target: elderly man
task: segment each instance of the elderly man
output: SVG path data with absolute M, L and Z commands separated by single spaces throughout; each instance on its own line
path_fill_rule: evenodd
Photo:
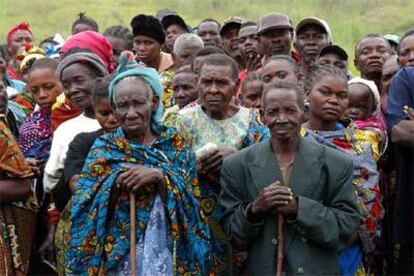
M 301 56 L 300 69 L 304 76 L 308 75 L 312 69 L 313 65 L 321 50 L 323 48 L 331 44 L 331 32 L 329 27 L 327 23 L 323 20 L 316 17 L 306 17 L 299 22 L 296 26 L 295 31 L 295 38 L 294 45 L 296 49 Z
M 226 159 L 221 170 L 221 184 L 222 190 L 219 201 L 225 212 L 221 222 L 226 233 L 231 237 L 234 244 L 249 247 L 247 262 L 242 275 L 275 275 L 278 269 L 290 275 L 332 275 L 339 274 L 337 258 L 338 252 L 351 238 L 359 222 L 359 214 L 352 184 L 353 172 L 352 161 L 340 153 L 334 150 L 300 137 L 300 131 L 304 106 L 302 94 L 295 86 L 277 84 L 266 89 L 262 96 L 265 121 L 271 132 L 271 139 L 243 150 Z M 277 261 L 278 243 L 284 243 L 283 251 L 285 263 L 281 268 Z M 281 234 L 278 229 L 284 229 Z
M 300 60 L 300 56 L 296 53 L 290 51 L 293 37 L 293 28 L 291 19 L 287 15 L 278 13 L 271 13 L 264 15 L 259 19 L 258 26 L 259 43 L 260 49 L 260 53 L 263 57 L 263 61 L 264 61 L 273 55 L 278 55 L 283 54 L 287 55 L 291 54 L 294 59 L 298 62 Z
M 362 78 L 374 81 L 380 91 L 381 89 L 382 68 L 386 60 L 390 54 L 390 46 L 387 40 L 378 34 L 369 34 L 361 39 L 355 46 L 355 55 L 354 64 L 356 68 L 360 71 Z
M 183 34 L 178 37 L 175 42 L 174 46 L 173 57 L 176 70 L 185 65 L 191 64 L 197 52 L 204 48 L 204 44 L 201 38 L 197 35 L 187 33 L 189 34 Z

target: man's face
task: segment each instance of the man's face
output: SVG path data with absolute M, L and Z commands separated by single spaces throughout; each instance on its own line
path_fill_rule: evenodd
M 227 52 L 230 53 L 237 51 L 239 47 L 238 46 L 238 39 L 239 27 L 237 26 L 233 26 L 233 27 L 229 29 L 224 33 L 222 38 L 224 47 Z
M 281 82 L 289 84 L 298 84 L 298 79 L 292 64 L 286 60 L 280 59 L 276 60 L 272 60 L 267 63 L 260 71 L 260 75 L 263 81 L 264 89 L 271 85 L 275 83 Z
M 337 67 L 342 70 L 344 70 L 347 72 L 348 68 L 347 70 L 348 65 L 347 61 L 342 59 L 341 57 L 334 53 L 328 53 L 318 58 L 317 62 L 321 65 L 332 65 Z
M 319 54 L 322 48 L 326 47 L 330 44 L 328 36 L 322 27 L 318 25 L 314 24 L 309 24 L 300 29 L 300 32 L 297 34 L 295 46 L 297 50 L 303 58 L 305 63 L 313 63 Z
M 273 29 L 264 32 L 259 35 L 259 41 L 260 53 L 264 56 L 268 57 L 274 55 L 279 55 L 283 54 L 288 55 L 290 51 L 290 49 L 292 38 L 292 32 L 287 29 Z
M 355 62 L 354 60 L 355 66 L 361 73 L 361 76 L 365 77 L 369 79 L 375 78 L 382 75 L 382 68 L 385 61 L 389 56 L 389 46 L 386 41 L 382 38 L 378 37 L 369 37 L 362 40 L 357 48 Z
M 187 45 L 180 49 L 182 50 L 175 55 L 174 56 L 174 61 L 176 68 L 177 69 L 185 65 L 190 65 L 193 60 L 195 56 L 195 55 L 201 48 L 198 47 L 193 45 Z
M 220 47 L 221 45 L 221 38 L 219 34 L 219 27 L 217 23 L 212 21 L 208 21 L 200 24 L 198 28 L 198 34 L 202 39 L 204 43 L 205 46 L 211 46 Z
M 399 69 L 400 68 L 398 64 L 397 59 L 395 56 L 391 56 L 384 64 L 382 74 L 382 90 L 383 94 L 387 95 L 389 91 L 390 84 L 393 77 Z
M 401 67 L 412 66 L 414 66 L 414 35 L 412 35 L 407 37 L 401 42 L 400 46 L 400 50 L 399 54 L 398 61 Z
M 251 59 L 256 57 L 259 53 L 258 46 L 259 48 L 258 35 L 256 34 L 251 34 L 239 38 L 238 41 L 239 48 L 241 55 L 244 59 Z
M 235 93 L 237 89 L 237 84 L 232 75 L 232 68 L 229 66 L 223 66 L 204 64 L 201 68 L 198 83 L 198 87 L 203 108 L 204 107 L 210 113 L 222 113 L 228 109 L 231 100 Z

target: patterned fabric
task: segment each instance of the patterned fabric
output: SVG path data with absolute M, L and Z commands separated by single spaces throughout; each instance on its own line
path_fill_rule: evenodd
M 241 107 L 237 114 L 231 118 L 224 120 L 215 120 L 211 119 L 205 114 L 200 105 L 182 109 L 179 113 L 179 118 L 174 120 L 179 131 L 189 145 L 196 151 L 208 143 L 213 143 L 219 146 L 230 146 L 238 150 L 260 142 L 266 139 L 270 136 L 268 128 L 260 124 L 258 120 L 257 112 Z M 207 215 L 209 225 L 212 229 L 214 241 L 215 272 L 219 274 L 231 274 L 233 254 L 229 238 L 224 232 L 219 224 L 219 220 L 222 216 L 223 210 L 216 206 L 220 192 L 220 185 L 217 183 L 210 183 L 206 181 L 202 181 L 201 186 L 201 203 L 203 211 Z M 239 257 L 239 252 L 233 253 Z
M 19 272 L 25 274 L 27 273 L 31 249 L 31 245 L 35 231 L 36 214 L 38 205 L 33 195 L 23 202 L 14 202 L 10 204 L 2 204 L 0 207 L 0 275 L 14 275 Z M 27 178 L 33 176 L 30 168 L 26 162 L 9 130 L 4 123 L 0 121 L 0 179 L 15 178 Z
M 380 198 L 379 180 L 376 163 L 373 157 L 371 146 L 363 138 L 364 136 L 363 131 L 348 128 L 336 131 L 314 131 L 307 129 L 302 129 L 302 135 L 320 143 L 339 150 L 348 154 L 352 157 L 354 166 L 354 177 L 353 184 L 358 196 L 358 206 L 363 218 L 363 220 L 358 229 L 360 238 L 365 252 L 373 252 L 375 249 L 374 241 L 381 236 L 381 229 L 380 224 L 383 213 Z
M 51 123 L 52 129 L 55 130 L 59 127 L 58 126 L 64 122 L 74 118 L 82 114 L 82 111 L 76 108 L 70 100 L 65 97 L 64 93 L 62 93 L 57 99 L 55 104 L 52 106 Z
M 20 148 L 25 158 L 34 158 L 38 160 L 46 161 L 48 159 L 51 146 L 52 136 L 51 119 L 50 114 L 41 110 L 35 112 L 31 115 L 27 117 L 21 126 L 19 130 L 20 135 L 18 142 Z
M 0 175 L 2 179 L 6 177 L 11 178 L 27 178 L 33 176 L 30 168 L 26 162 L 23 155 L 21 153 L 19 148 L 10 131 L 2 121 L 0 121 Z
M 165 71 L 159 73 L 160 75 L 161 81 L 164 88 L 163 94 L 162 101 L 164 108 L 169 108 L 173 106 L 174 105 L 173 96 L 174 92 L 173 87 L 173 80 L 175 76 L 175 72 L 173 71 Z
M 25 91 L 18 95 L 17 94 L 13 100 L 21 106 L 26 114 L 29 114 L 33 112 L 36 104 L 32 95 L 31 92 Z
M 70 247 L 66 254 L 67 274 L 96 275 L 101 272 L 107 273 L 119 270 L 121 265 L 127 260 L 130 246 L 129 235 L 130 237 L 129 195 L 124 192 L 117 198 L 110 198 L 119 191 L 114 184 L 118 175 L 134 165 L 139 164 L 150 167 L 155 167 L 163 171 L 165 175 L 164 181 L 167 192 L 165 208 L 168 218 L 168 228 L 170 232 L 170 237 L 176 244 L 176 264 L 174 268 L 178 274 L 208 274 L 212 261 L 210 239 L 210 231 L 201 212 L 197 199 L 200 194 L 195 171 L 194 155 L 185 146 L 182 138 L 174 129 L 161 126 L 154 127 L 159 137 L 150 147 L 126 139 L 123 129 L 120 128 L 116 131 L 98 138 L 90 151 L 81 174 L 81 178 L 77 184 L 77 192 L 72 198 L 70 242 Z M 155 194 L 145 194 L 137 197 L 137 239 L 140 240 L 146 230 L 154 204 Z

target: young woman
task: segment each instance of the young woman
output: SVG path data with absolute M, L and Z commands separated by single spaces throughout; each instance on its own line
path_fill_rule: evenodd
M 362 219 L 357 231 L 347 247 L 340 252 L 339 263 L 342 275 L 350 275 L 360 272 L 369 267 L 370 257 L 375 249 L 375 243 L 381 233 L 380 222 L 382 215 L 382 208 L 380 202 L 380 197 L 378 173 L 376 163 L 373 156 L 371 145 L 367 142 L 366 133 L 340 121 L 348 107 L 348 84 L 345 72 L 335 67 L 326 65 L 315 70 L 308 80 L 308 88 L 307 95 L 309 103 L 309 121 L 304 124 L 303 135 L 318 142 L 337 149 L 351 156 L 354 166 L 354 188 L 358 196 L 358 203 Z

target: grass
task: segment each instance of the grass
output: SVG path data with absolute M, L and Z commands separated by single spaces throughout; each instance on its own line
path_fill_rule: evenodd
M 411 14 L 414 10 L 414 1 L 410 0 L 276 0 L 141 0 L 85 0 L 81 1 L 63 0 L 52 1 L 48 0 L 0 0 L 0 41 L 5 41 L 8 29 L 16 23 L 25 20 L 31 24 L 35 37 L 36 42 L 57 32 L 68 36 L 73 21 L 79 12 L 83 11 L 97 20 L 100 25 L 101 31 L 114 24 L 123 24 L 129 26 L 130 19 L 135 15 L 141 13 L 153 14 L 161 8 L 168 8 L 176 10 L 194 27 L 203 18 L 212 17 L 217 19 L 221 22 L 231 15 L 238 15 L 250 20 L 257 20 L 262 14 L 273 11 L 283 12 L 291 16 L 294 22 L 298 22 L 303 17 L 312 15 L 325 19 L 330 25 L 333 35 L 333 41 L 346 49 L 351 57 L 353 57 L 353 49 L 355 42 L 364 35 L 370 33 L 396 33 L 401 35 L 407 30 L 414 27 L 414 18 Z

